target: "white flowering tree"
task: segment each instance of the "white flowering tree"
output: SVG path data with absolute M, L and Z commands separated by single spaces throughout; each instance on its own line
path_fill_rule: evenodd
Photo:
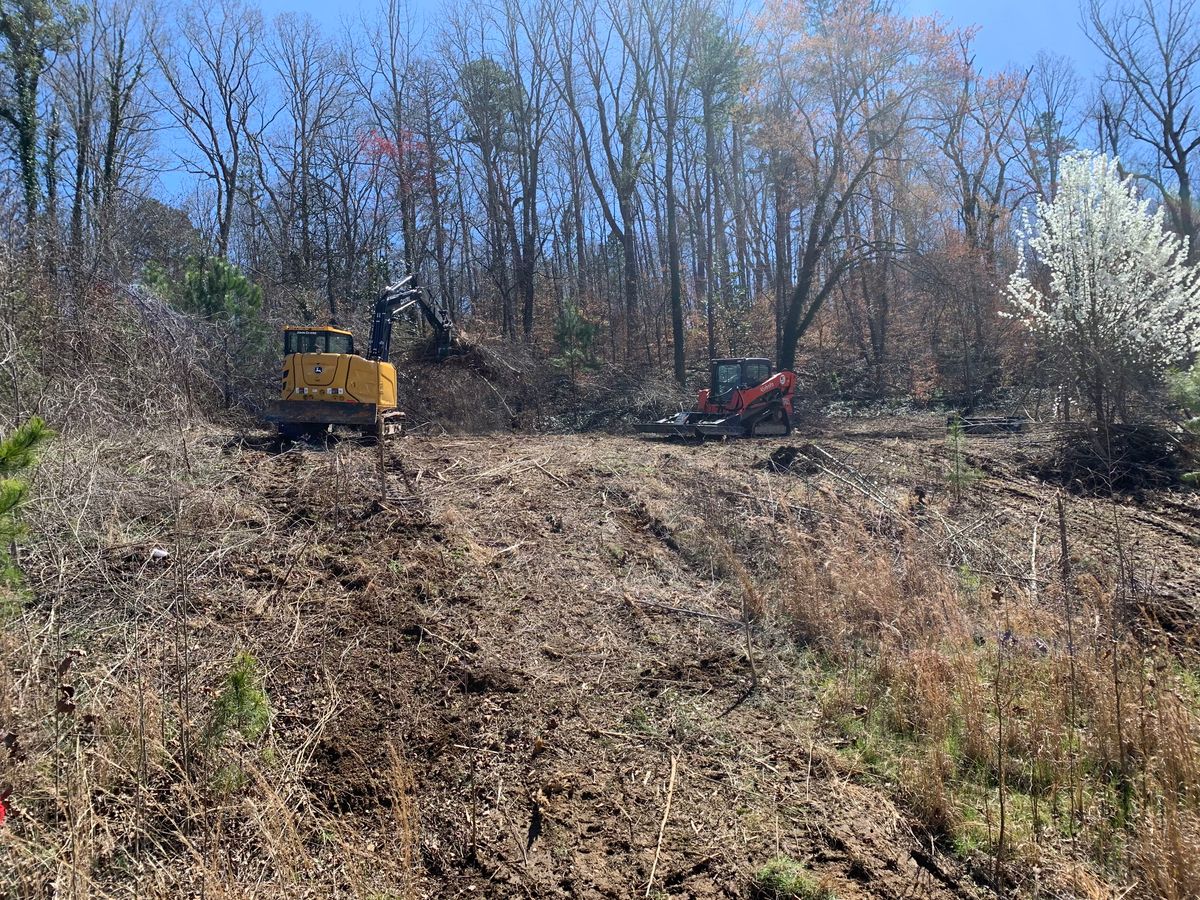
M 1050 202 L 1038 201 L 1035 217 L 1026 216 L 1021 233 L 1027 249 L 1021 266 L 1011 277 L 1006 290 L 1020 319 L 1048 341 L 1069 390 L 1087 404 L 1098 425 L 1129 418 L 1127 402 L 1132 392 L 1158 382 L 1168 367 L 1190 353 L 1200 318 L 1200 272 L 1185 265 L 1187 242 L 1165 230 L 1163 208 L 1152 211 L 1150 201 L 1138 199 L 1130 178 L 1120 178 L 1117 161 L 1101 154 L 1079 153 L 1062 159 L 1057 196 Z

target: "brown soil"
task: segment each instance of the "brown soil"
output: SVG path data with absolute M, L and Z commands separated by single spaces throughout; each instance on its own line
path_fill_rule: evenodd
M 777 854 L 801 860 L 840 897 L 969 897 L 986 894 L 959 863 L 913 829 L 882 786 L 864 779 L 820 736 L 816 690 L 801 649 L 769 614 L 748 630 L 741 624 L 748 597 L 738 564 L 752 575 L 783 564 L 778 528 L 817 494 L 841 497 L 864 512 L 944 535 L 948 561 L 1002 578 L 1051 580 L 1058 567 L 1056 490 L 1025 473 L 1036 436 L 970 437 L 967 458 L 987 475 L 956 502 L 949 496 L 944 425 L 932 418 L 828 422 L 779 441 L 689 444 L 590 436 L 407 437 L 386 446 L 381 486 L 378 449 L 350 444 L 278 451 L 252 440 L 225 445 L 213 436 L 192 449 L 193 462 L 221 492 L 184 495 L 173 530 L 152 531 L 171 511 L 135 505 L 152 542 L 174 540 L 163 591 L 183 589 L 191 605 L 183 626 L 200 683 L 216 683 L 234 647 L 248 647 L 263 664 L 272 708 L 271 740 L 298 766 L 303 792 L 289 799 L 293 811 L 360 838 L 329 849 L 299 828 L 310 862 L 302 879 L 322 897 L 342 888 L 346 871 L 381 897 L 401 891 L 427 897 L 749 897 L 754 873 Z M 1159 493 L 1135 506 L 1118 501 L 1138 603 L 1171 621 L 1182 641 L 1191 633 L 1200 513 L 1194 494 Z M 78 624 L 101 619 L 124 584 L 147 578 L 142 548 L 126 541 L 103 555 L 106 589 L 80 596 L 62 583 Z M 1076 567 L 1110 563 L 1113 502 L 1068 498 L 1066 509 Z M 261 874 L 256 894 L 297 895 L 277 865 Z M 799 449 L 788 466 L 766 464 L 785 444 Z
M 388 834 L 392 799 L 381 779 L 392 744 L 414 773 L 423 886 L 430 896 L 628 897 L 645 895 L 666 807 L 672 756 L 678 768 L 652 889 L 672 897 L 745 897 L 754 871 L 778 853 L 806 861 L 842 897 L 963 896 L 973 889 L 956 866 L 915 836 L 885 796 L 854 781 L 831 752 L 813 744 L 814 697 L 788 664 L 795 651 L 777 636 L 753 635 L 758 685 L 747 659 L 739 590 L 717 576 L 703 541 L 704 515 L 763 518 L 756 506 L 773 488 L 750 465 L 762 447 L 663 445 L 622 438 L 406 439 L 388 448 L 391 501 L 347 500 L 335 535 L 322 537 L 323 569 L 306 558 L 304 602 L 329 607 L 328 635 L 289 662 L 275 647 L 258 655 L 280 659 L 268 689 L 300 710 L 320 700 L 307 696 L 305 672 L 313 663 L 337 668 L 342 703 L 317 740 L 307 781 L 318 804 L 361 821 L 358 831 Z M 307 450 L 282 454 L 245 452 L 239 461 L 280 516 L 308 517 L 309 478 L 330 468 L 330 451 Z M 313 724 L 284 708 L 277 727 L 294 742 Z M 369 467 L 374 450 L 336 450 Z M 287 594 L 304 583 L 294 573 Z

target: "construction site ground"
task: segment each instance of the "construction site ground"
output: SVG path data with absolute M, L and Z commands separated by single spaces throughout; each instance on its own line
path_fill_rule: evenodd
M 162 673 L 178 666 L 181 639 L 197 683 L 216 688 L 236 648 L 249 650 L 262 666 L 271 710 L 269 740 L 291 782 L 277 785 L 281 826 L 237 840 L 249 826 L 228 801 L 230 871 L 266 896 L 580 897 L 750 897 L 756 872 L 777 855 L 801 861 L 840 898 L 974 897 L 988 894 L 960 859 L 913 827 L 889 784 L 869 776 L 822 731 L 813 655 L 752 587 L 805 549 L 793 536 L 820 523 L 805 513 L 817 503 L 841 503 L 870 526 L 901 521 L 946 551 L 937 564 L 1034 585 L 1056 577 L 1058 487 L 1040 482 L 1027 469 L 1045 436 L 1026 434 L 969 437 L 964 457 L 983 476 L 956 493 L 947 482 L 948 452 L 944 417 L 913 416 L 823 420 L 780 439 L 687 443 L 608 435 L 409 436 L 383 445 L 278 446 L 264 433 L 192 432 L 160 447 L 101 446 L 98 460 L 122 459 L 113 507 L 88 512 L 104 536 L 74 573 L 36 573 L 43 597 L 57 591 L 60 614 L 98 643 L 136 590 L 145 630 L 159 629 Z M 1146 590 L 1186 638 L 1199 582 L 1200 509 L 1195 494 L 1161 491 L 1141 498 L 1065 498 L 1066 522 L 1079 559 L 1103 564 L 1116 511 Z

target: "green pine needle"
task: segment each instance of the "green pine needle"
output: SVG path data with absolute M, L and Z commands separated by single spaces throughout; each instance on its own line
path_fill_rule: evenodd
M 244 740 L 251 741 L 260 736 L 267 726 L 269 718 L 269 707 L 267 695 L 263 689 L 261 675 L 257 661 L 250 653 L 242 651 L 236 657 L 223 687 L 215 701 L 207 736 L 210 744 L 219 745 L 230 731 L 238 732 Z
M 10 548 L 17 538 L 24 534 L 24 528 L 17 518 L 18 509 L 28 495 L 28 485 L 16 476 L 32 468 L 42 447 L 54 434 L 42 419 L 35 416 L 19 427 L 8 437 L 0 441 L 0 587 L 14 587 L 20 585 L 20 574 L 15 561 L 10 554 Z
M 41 448 L 55 434 L 43 420 L 35 416 L 19 427 L 8 437 L 0 442 L 0 477 L 15 475 L 31 467 L 36 461 L 37 455 Z M 0 507 L 0 514 L 4 513 Z

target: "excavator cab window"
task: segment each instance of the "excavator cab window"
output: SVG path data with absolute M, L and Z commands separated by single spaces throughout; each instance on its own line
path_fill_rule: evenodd
M 351 335 L 322 331 L 286 331 L 284 354 L 289 355 L 295 353 L 326 353 L 349 354 L 353 353 L 353 341 Z
M 285 336 L 285 355 L 297 353 L 315 353 L 324 351 L 324 335 L 318 332 L 296 331 L 286 331 Z

